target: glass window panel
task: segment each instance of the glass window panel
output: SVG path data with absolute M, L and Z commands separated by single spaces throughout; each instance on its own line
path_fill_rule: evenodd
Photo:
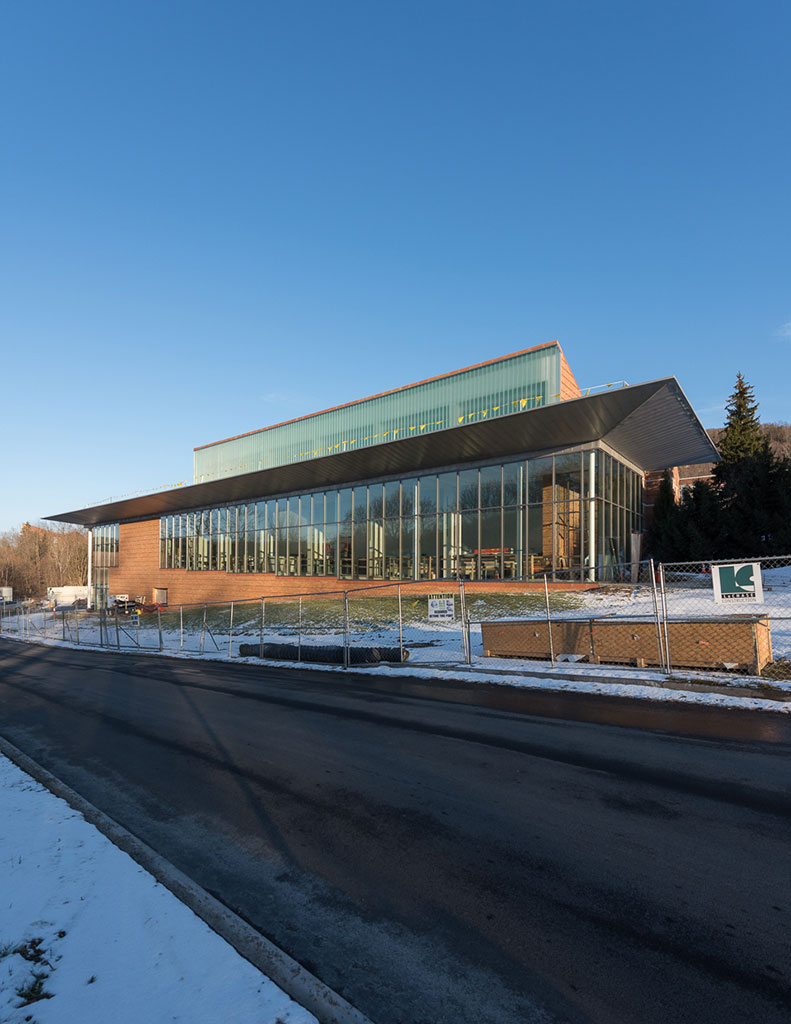
M 352 514 L 352 488 L 344 488 L 338 492 L 339 496 L 339 502 L 338 521 L 345 523 L 351 522 Z
M 291 524 L 287 529 L 287 542 L 288 546 L 286 564 L 286 571 L 289 576 L 295 576 L 299 574 L 299 569 L 300 565 L 299 558 L 299 527 Z
M 523 575 L 524 515 L 524 508 L 509 507 L 503 510 L 503 578 L 509 579 L 518 578 Z
M 468 510 L 477 509 L 479 503 L 478 480 L 478 468 L 459 471 L 459 507 L 463 510 Z
M 324 549 L 325 575 L 330 576 L 335 576 L 337 572 L 337 546 L 338 526 L 334 523 L 329 523 L 325 525 L 323 537 Z
M 286 575 L 288 562 L 288 528 L 286 524 L 285 512 L 281 507 L 280 501 L 278 503 L 277 515 L 276 544 L 276 571 L 278 575 Z
M 385 505 L 384 512 L 385 516 L 391 518 L 396 517 L 400 515 L 400 481 L 392 481 L 384 484 L 384 501 Z
M 528 503 L 534 503 L 547 502 L 552 500 L 552 457 L 533 459 L 528 462 Z
M 299 575 L 305 576 L 313 574 L 311 535 L 312 531 L 310 525 L 304 525 L 299 528 L 300 543 L 299 552 Z
M 455 578 L 457 574 L 461 522 L 458 514 L 454 512 L 446 512 L 437 516 L 438 528 L 439 562 L 439 576 L 443 578 Z
M 325 523 L 325 494 L 322 492 L 312 494 L 312 506 L 311 519 L 312 523 L 317 525 Z
M 555 566 L 558 571 L 574 570 L 579 568 L 581 556 L 580 517 L 580 502 L 558 502 L 555 507 L 555 543 L 556 547 Z
M 422 476 L 419 480 L 420 511 L 423 515 L 432 513 L 436 511 L 436 475 Z
M 325 573 L 325 531 L 323 523 L 320 525 L 312 525 L 310 533 L 310 544 L 312 552 L 312 575 L 317 576 L 323 576 Z
M 415 578 L 415 519 L 411 516 L 407 518 L 402 517 L 401 522 L 401 579 L 411 579 Z
M 341 578 L 351 578 L 352 574 L 352 539 L 351 526 L 347 521 L 339 525 L 337 545 L 338 573 Z
M 299 500 L 299 525 L 303 526 L 311 524 L 312 504 L 312 497 L 308 495 L 306 496 L 301 496 Z
M 499 465 L 494 466 L 482 467 L 480 470 L 480 498 L 481 508 L 496 507 L 501 505 L 502 497 L 501 487 L 502 473 L 502 467 Z
M 524 461 L 503 465 L 503 505 L 508 506 L 519 505 L 524 503 Z
M 437 511 L 441 513 L 455 511 L 457 507 L 457 495 L 456 491 L 457 483 L 457 476 L 456 472 L 439 473 L 438 480 L 438 500 Z
M 478 525 L 478 511 L 463 511 L 460 516 L 461 522 L 461 540 L 459 562 L 459 574 L 463 579 L 473 580 L 478 578 L 478 556 L 479 548 Z
M 555 491 L 556 501 L 578 500 L 581 493 L 581 453 L 573 453 L 564 455 L 555 456 Z
M 364 486 L 354 488 L 353 502 L 354 506 L 354 522 L 359 523 L 364 522 L 367 518 L 367 488 Z
M 369 493 L 368 498 L 368 517 L 372 520 L 381 520 L 384 514 L 383 491 L 383 485 L 379 484 L 371 484 L 368 489 Z
M 501 509 L 482 509 L 480 516 L 480 555 L 481 579 L 499 579 L 502 575 L 502 534 Z
M 367 578 L 368 574 L 367 529 L 367 522 L 364 518 L 362 521 L 355 521 L 353 527 L 353 576 L 356 578 Z
M 400 575 L 400 518 L 389 518 L 384 520 L 384 535 L 385 553 L 384 576 L 389 579 L 397 579 Z
M 609 454 L 604 453 L 604 496 L 606 500 L 611 501 L 613 492 L 612 483 L 612 459 Z
M 424 579 L 437 579 L 436 540 L 436 515 L 429 515 L 420 517 L 420 532 L 419 541 L 420 545 L 419 578 Z M 422 486 L 421 488 L 421 503 L 422 501 Z
M 368 562 L 367 569 L 369 578 L 382 578 L 384 571 L 384 527 L 381 519 L 371 519 L 368 523 Z
M 266 502 L 261 501 L 256 504 L 256 519 L 255 556 L 255 572 L 260 573 L 265 572 L 266 522 Z
M 401 516 L 409 516 L 415 514 L 415 492 L 418 481 L 414 478 L 401 481 Z
M 539 575 L 552 570 L 552 504 L 546 504 L 528 506 L 527 574 L 531 576 Z
M 195 542 L 194 517 L 194 513 L 188 513 L 186 517 L 186 567 L 189 571 L 194 570 L 195 564 L 195 555 L 194 546 Z

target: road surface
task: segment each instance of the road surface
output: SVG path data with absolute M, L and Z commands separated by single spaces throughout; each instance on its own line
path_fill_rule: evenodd
M 789 824 L 789 716 L 747 716 L 741 740 L 738 713 L 728 716 L 727 739 L 600 724 L 572 721 L 421 698 L 403 688 L 394 694 L 357 676 L 59 649 L 0 641 L 0 733 L 157 850 L 379 1024 L 466 1024 L 580 1021 L 608 1024 L 786 1023 L 791 1005 L 789 911 L 791 828 Z M 586 698 L 568 695 L 579 710 Z

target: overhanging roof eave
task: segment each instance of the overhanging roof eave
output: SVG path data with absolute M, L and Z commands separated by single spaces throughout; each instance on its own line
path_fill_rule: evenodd
M 341 486 L 365 479 L 426 471 L 446 465 L 508 457 L 602 441 L 644 470 L 659 469 L 671 465 L 718 460 L 718 454 L 675 378 L 671 377 L 586 397 L 577 398 L 531 410 L 359 449 L 162 491 L 47 517 L 51 520 L 87 526 L 122 520 L 153 518 L 178 511 L 244 501 L 291 492 Z

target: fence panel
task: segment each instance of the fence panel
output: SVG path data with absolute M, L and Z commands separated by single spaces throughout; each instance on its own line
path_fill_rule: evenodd
M 453 663 L 463 660 L 465 648 L 463 609 L 460 583 L 455 580 L 445 580 L 430 584 L 430 588 L 424 583 L 385 584 L 371 588 L 348 591 L 349 629 L 349 646 L 351 651 L 362 648 L 377 648 L 381 661 L 396 662 L 407 659 L 414 667 Z
M 712 562 L 664 563 L 660 568 L 660 584 L 665 620 L 665 640 L 668 662 L 672 669 L 701 667 L 746 672 L 783 678 L 791 678 L 791 555 Z
M 659 622 L 655 576 L 651 561 L 606 565 L 596 570 L 597 579 L 587 581 L 589 588 L 571 587 L 578 579 L 568 581 L 566 590 L 559 579 L 546 578 L 545 585 L 529 592 L 469 594 L 466 601 L 471 623 L 471 647 L 473 664 L 492 667 L 492 658 L 601 663 L 662 667 L 664 663 L 661 627 Z

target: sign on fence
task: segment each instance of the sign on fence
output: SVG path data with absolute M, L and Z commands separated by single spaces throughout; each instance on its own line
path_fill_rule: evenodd
M 428 621 L 455 621 L 455 604 L 453 596 L 441 596 L 433 595 L 428 598 Z
M 763 596 L 760 563 L 736 563 L 732 564 L 712 566 L 712 576 L 714 592 L 714 599 L 716 603 L 728 603 L 732 602 L 747 603 L 763 603 Z

